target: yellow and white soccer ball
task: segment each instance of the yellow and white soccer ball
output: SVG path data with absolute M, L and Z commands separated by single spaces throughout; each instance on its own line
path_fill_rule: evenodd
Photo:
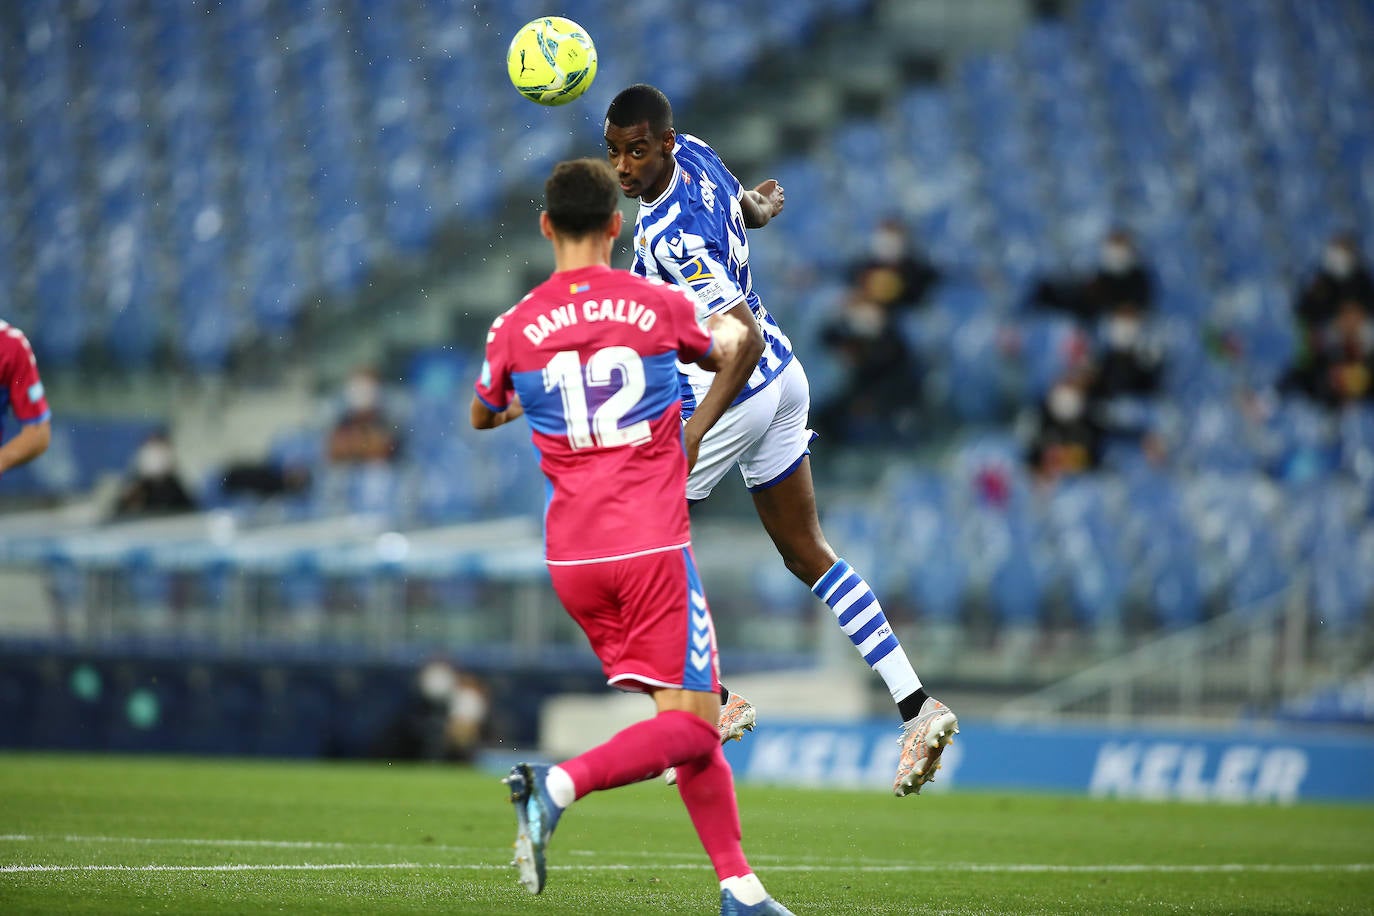
M 513 85 L 525 97 L 542 105 L 555 106 L 566 104 L 581 96 L 594 80 L 597 70 L 597 52 L 589 34 L 575 22 L 564 17 L 548 16 L 533 20 L 522 27 L 514 36 L 508 50 L 508 74 Z

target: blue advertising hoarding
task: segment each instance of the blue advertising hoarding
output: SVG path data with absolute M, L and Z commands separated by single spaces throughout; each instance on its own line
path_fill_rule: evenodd
M 1252 803 L 1290 803 L 1301 800 L 1374 800 L 1374 737 L 1355 734 L 1312 735 L 1286 730 L 1182 731 L 1123 730 L 1065 724 L 1038 728 L 974 721 L 961 724 L 961 733 L 945 754 L 937 780 L 924 791 L 940 791 L 955 787 L 1044 790 L 1133 798 Z M 741 742 L 728 744 L 727 755 L 740 780 L 865 788 L 890 788 L 898 757 L 898 729 L 887 722 L 833 723 L 792 721 L 763 723 Z

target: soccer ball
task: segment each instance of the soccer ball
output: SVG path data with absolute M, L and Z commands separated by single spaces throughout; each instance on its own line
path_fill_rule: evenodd
M 594 80 L 597 70 L 597 53 L 590 36 L 576 23 L 564 17 L 550 16 L 530 21 L 516 33 L 509 47 L 507 61 L 510 80 L 517 90 L 527 98 L 542 105 L 555 106 L 566 104 L 581 96 Z

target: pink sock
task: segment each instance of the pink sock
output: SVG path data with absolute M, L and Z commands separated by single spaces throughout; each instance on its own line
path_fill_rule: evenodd
M 713 744 L 711 753 L 687 762 L 677 764 L 677 782 L 680 793 L 701 841 L 721 881 L 752 873 L 741 846 L 742 833 L 731 771 L 718 741 Z
M 719 750 L 719 736 L 717 730 L 700 717 L 684 711 L 667 711 L 626 728 L 601 745 L 559 765 L 572 779 L 578 799 L 594 791 L 614 788 L 652 778 L 671 766 L 681 767 L 684 762 L 697 760 L 709 755 L 712 748 Z

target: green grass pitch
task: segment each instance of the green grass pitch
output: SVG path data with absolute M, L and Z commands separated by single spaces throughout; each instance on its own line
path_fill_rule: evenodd
M 0 754 L 0 913 L 258 913 L 639 914 L 695 916 L 717 913 L 718 887 L 675 792 L 656 782 L 588 797 L 563 819 L 551 848 L 549 886 L 536 898 L 519 887 L 509 861 L 514 819 L 496 775 L 473 770 L 438 766 Z M 882 793 L 739 787 L 747 853 L 769 890 L 801 916 L 807 914 L 1374 913 L 1374 806 L 1305 805 L 1287 808 L 1135 803 L 1048 796 L 955 792 L 899 800 Z

